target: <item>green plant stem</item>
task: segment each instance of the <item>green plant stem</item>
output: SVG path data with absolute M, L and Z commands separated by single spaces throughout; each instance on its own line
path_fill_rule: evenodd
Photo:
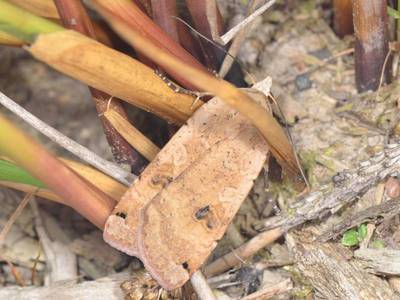
M 114 200 L 109 197 L 89 182 L 70 169 L 65 164 L 54 157 L 43 147 L 25 134 L 0 114 L 0 154 L 5 156 L 13 161 L 27 171 L 35 178 L 43 183 L 57 194 L 65 203 L 73 208 L 90 221 L 97 226 L 102 229 L 115 204 Z
M 62 26 L 56 24 L 44 18 L 39 17 L 18 7 L 11 4 L 4 0 L 0 0 L 0 30 L 5 32 L 26 42 L 30 43 L 34 42 L 37 35 L 41 33 L 49 33 L 58 31 L 65 30 Z
M 46 187 L 42 182 L 33 177 L 28 173 L 24 170 L 16 165 L 8 161 L 4 160 L 0 160 L 0 181 L 8 181 L 25 184 L 35 186 L 39 188 L 43 188 Z

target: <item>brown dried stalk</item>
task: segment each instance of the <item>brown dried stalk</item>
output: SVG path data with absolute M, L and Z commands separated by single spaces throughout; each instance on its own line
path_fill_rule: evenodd
M 352 0 L 333 0 L 333 24 L 335 32 L 339 37 L 343 37 L 354 32 L 353 24 L 352 7 Z
M 145 136 L 118 113 L 112 110 L 109 110 L 104 113 L 104 116 L 121 135 L 124 139 L 149 161 L 152 161 L 160 150 L 154 143 Z
M 379 86 L 381 73 L 387 74 L 386 70 L 383 70 L 384 62 L 389 50 L 388 33 L 388 26 L 387 3 L 385 0 L 353 0 L 353 19 L 356 39 L 355 48 L 355 59 L 356 81 L 357 88 L 359 92 L 370 90 L 376 90 Z
M 94 88 L 90 88 L 91 95 L 102 123 L 104 132 L 109 144 L 115 160 L 121 164 L 128 164 L 131 168 L 133 173 L 138 174 L 142 169 L 146 163 L 142 156 L 129 145 L 126 141 L 110 123 L 106 121 L 102 114 L 108 109 L 117 113 L 126 120 L 128 121 L 128 118 L 122 105 L 118 99 L 112 99 L 113 97 Z M 71 1 L 69 0 L 54 0 L 63 24 L 66 28 L 75 30 L 89 37 L 96 39 L 95 32 L 91 21 L 85 9 L 80 0 Z

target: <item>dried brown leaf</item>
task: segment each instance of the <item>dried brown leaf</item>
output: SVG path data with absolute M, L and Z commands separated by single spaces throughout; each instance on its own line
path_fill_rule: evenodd
M 154 71 L 136 60 L 119 52 L 107 47 L 102 44 L 73 31 L 67 30 L 48 34 L 41 34 L 28 50 L 33 56 L 60 71 L 89 85 L 155 114 L 173 123 L 181 124 L 202 104 L 200 100 L 193 106 L 194 100 L 191 96 L 174 92 Z

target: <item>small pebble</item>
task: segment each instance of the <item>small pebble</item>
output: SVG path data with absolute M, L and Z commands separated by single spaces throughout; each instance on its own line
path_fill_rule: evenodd
M 392 199 L 396 198 L 400 196 L 400 180 L 394 177 L 389 177 L 385 184 L 385 189 L 386 195 Z
M 311 88 L 312 86 L 312 82 L 307 74 L 301 74 L 296 77 L 295 82 L 296 87 L 299 91 L 303 91 Z
M 314 56 L 321 60 L 327 59 L 331 57 L 332 55 L 332 54 L 327 48 L 324 48 L 313 51 L 310 51 L 309 54 Z

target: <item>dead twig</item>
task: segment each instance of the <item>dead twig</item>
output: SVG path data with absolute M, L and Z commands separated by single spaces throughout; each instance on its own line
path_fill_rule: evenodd
M 237 34 L 229 48 L 229 49 L 220 68 L 219 73 L 219 77 L 224 78 L 227 73 L 228 73 L 243 42 L 250 28 L 250 26 L 246 26 Z M 249 5 L 247 16 L 251 15 L 253 12 L 255 8 L 260 2 L 262 0 L 252 0 Z
M 362 267 L 366 268 L 368 272 L 379 274 L 388 275 L 400 275 L 400 251 L 392 249 L 367 249 L 360 249 L 355 251 L 354 254 L 355 257 L 363 262 Z
M 329 231 L 325 232 L 318 237 L 316 241 L 322 242 L 326 242 L 331 239 L 337 238 L 341 234 L 347 230 L 367 221 L 371 221 L 375 220 L 379 217 L 382 217 L 384 219 L 389 219 L 399 214 L 400 212 L 400 198 L 395 200 L 390 200 L 378 205 L 370 207 L 353 215 L 351 215 L 342 220 L 338 223 L 332 226 L 332 227 Z
M 86 281 L 78 284 L 60 283 L 55 286 L 45 287 L 28 287 L 24 288 L 18 287 L 5 287 L 0 290 L 0 299 L 11 299 L 26 300 L 39 299 L 43 300 L 66 299 L 90 300 L 95 299 L 120 300 L 124 298 L 124 294 L 121 290 L 120 285 L 123 280 L 129 279 L 130 275 L 126 273 L 120 273 L 107 277 L 94 281 Z
M 253 14 L 250 15 L 234 27 L 232 28 L 227 32 L 220 38 L 223 44 L 224 45 L 225 45 L 230 42 L 232 38 L 238 34 L 242 29 L 249 25 L 252 21 L 271 7 L 276 1 L 277 0 L 270 0 L 262 6 L 256 10 Z
M 33 197 L 34 193 L 27 193 L 16 209 L 7 221 L 0 233 L 0 246 L 3 244 L 5 239 L 16 219 L 19 217 L 23 210 L 29 202 Z
M 206 280 L 200 270 L 198 270 L 192 275 L 190 280 L 193 287 L 200 300 L 216 300 L 216 298 L 213 293 Z
M 312 285 L 320 299 L 358 299 L 362 300 L 375 299 L 400 299 L 389 286 L 385 280 L 381 278 L 368 273 L 357 262 L 347 259 L 342 247 L 338 244 L 324 243 L 307 243 L 303 241 L 304 237 L 300 236 L 295 238 L 293 249 L 296 259 L 297 265 L 302 275 L 306 277 Z M 287 240 L 292 239 L 288 236 Z
M 269 219 L 264 222 L 264 229 L 269 229 L 279 227 L 289 229 L 304 223 L 307 221 L 325 217 L 336 212 L 345 205 L 350 203 L 357 199 L 372 187 L 376 185 L 388 176 L 396 176 L 400 171 L 400 142 L 395 142 L 386 146 L 384 150 L 371 157 L 367 160 L 360 162 L 358 167 L 352 170 L 341 172 L 333 177 L 333 184 L 322 185 L 319 189 L 304 196 L 290 207 L 295 210 L 295 214 L 284 214 Z
M 212 276 L 218 274 L 239 264 L 245 259 L 253 255 L 260 250 L 280 237 L 284 232 L 284 230 L 280 228 L 275 228 L 275 229 L 268 231 L 263 232 L 257 235 L 247 242 L 241 246 L 232 251 L 220 258 L 219 258 L 205 267 L 204 272 L 207 277 Z

